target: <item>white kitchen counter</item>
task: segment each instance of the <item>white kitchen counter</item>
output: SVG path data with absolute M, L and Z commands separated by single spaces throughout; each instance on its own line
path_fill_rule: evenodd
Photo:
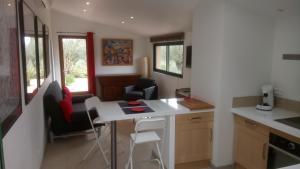
M 278 169 L 300 169 L 300 164 L 295 165 L 281 168 Z
M 163 154 L 163 159 L 167 168 L 174 169 L 175 159 L 175 128 L 176 115 L 193 113 L 210 112 L 214 109 L 196 110 L 191 111 L 191 110 L 177 103 L 180 99 L 173 98 L 173 99 L 149 100 L 143 100 L 144 103 L 153 110 L 153 112 L 145 113 L 141 113 L 125 114 L 119 104 L 120 101 L 102 102 L 95 104 L 96 109 L 99 114 L 99 118 L 101 122 L 111 122 L 111 149 L 113 150 L 111 154 L 111 168 L 115 169 L 117 164 L 117 154 L 116 147 L 117 149 L 116 143 L 117 137 L 116 133 L 117 128 L 116 121 L 123 120 L 136 119 L 146 117 L 158 117 L 162 116 L 166 117 L 166 126 L 164 139 Z
M 144 104 L 145 103 L 155 111 L 154 113 L 145 113 L 147 114 L 142 113 L 138 114 L 125 114 L 121 108 L 118 104 L 121 101 L 101 102 L 98 106 L 97 104 L 97 109 L 100 114 L 101 120 L 104 122 L 116 120 L 122 120 L 140 118 L 146 117 L 150 115 L 151 116 L 168 116 L 186 114 L 194 113 L 209 112 L 213 112 L 214 110 L 215 109 L 210 109 L 192 110 L 177 103 L 181 100 L 183 99 L 175 98 L 169 98 L 171 99 L 150 100 L 143 100 Z M 115 112 L 113 113 L 105 113 L 107 112 Z
M 300 114 L 299 113 L 286 110 L 278 108 L 275 108 L 271 111 L 262 111 L 258 110 L 254 107 L 241 107 L 239 108 L 232 108 L 231 111 L 233 113 L 252 120 L 260 123 L 270 127 L 289 134 L 296 137 L 300 138 L 300 130 L 298 129 L 276 121 L 274 120 L 278 119 L 282 119 L 287 118 L 300 116 Z
M 213 112 L 215 110 L 213 109 L 205 109 L 195 110 L 191 110 L 188 108 L 178 103 L 178 101 L 182 101 L 184 99 L 180 98 L 170 98 L 168 99 L 161 99 L 162 102 L 166 103 L 170 106 L 174 108 L 175 109 L 180 110 L 182 111 L 178 111 L 177 110 L 176 115 L 184 114 L 197 113 L 209 112 Z

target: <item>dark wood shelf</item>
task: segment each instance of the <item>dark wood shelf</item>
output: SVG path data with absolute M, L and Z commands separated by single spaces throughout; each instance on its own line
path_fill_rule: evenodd
M 100 96 L 99 96 L 102 101 L 108 101 L 121 100 L 123 99 L 124 87 L 127 86 L 136 84 L 137 81 L 140 76 L 139 74 L 106 74 L 104 75 L 98 75 L 96 78 L 98 79 L 100 86 Z

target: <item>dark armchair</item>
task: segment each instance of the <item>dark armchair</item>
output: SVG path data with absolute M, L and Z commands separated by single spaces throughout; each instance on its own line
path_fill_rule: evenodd
M 62 90 L 59 85 L 57 81 L 53 81 L 48 87 L 43 99 L 44 101 L 44 106 L 45 116 L 47 124 L 48 132 L 51 142 L 54 137 L 69 135 L 74 132 L 77 132 L 86 130 L 91 129 L 91 125 L 89 121 L 84 103 L 85 99 L 90 97 L 93 95 L 77 96 L 73 96 L 72 99 L 73 110 L 71 123 L 67 122 L 64 117 L 63 112 L 60 107 L 59 102 L 63 99 L 63 95 Z M 90 111 L 91 119 L 98 117 L 97 111 Z
M 146 100 L 154 100 L 158 98 L 158 87 L 155 82 L 154 80 L 145 78 L 139 78 L 136 84 L 137 85 L 133 85 L 127 86 L 124 88 L 124 99 L 128 101 L 133 100 L 143 99 Z

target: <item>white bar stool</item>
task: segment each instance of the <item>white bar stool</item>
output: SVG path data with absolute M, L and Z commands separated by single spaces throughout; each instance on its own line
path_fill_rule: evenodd
M 157 117 L 159 118 L 144 118 L 137 121 L 135 127 L 135 133 L 131 133 L 130 136 L 130 152 L 128 161 L 124 169 L 128 169 L 129 165 L 131 169 L 133 169 L 133 161 L 132 157 L 134 148 L 136 144 L 150 143 L 154 143 L 156 147 L 158 154 L 160 164 L 162 168 L 163 169 L 164 169 L 164 163 L 163 165 L 162 155 L 159 147 L 159 143 L 163 140 L 162 139 L 157 133 L 157 129 L 162 131 L 162 137 L 164 136 L 165 124 L 165 118 L 161 117 Z
M 104 123 L 100 121 L 100 117 L 98 117 L 93 120 L 92 120 L 90 116 L 89 111 L 94 110 L 95 110 L 96 106 L 100 104 L 100 101 L 98 97 L 94 96 L 93 97 L 86 99 L 84 104 L 85 104 L 87 114 L 93 131 L 95 139 L 95 143 L 94 144 L 87 153 L 84 157 L 84 161 L 88 156 L 94 149 L 98 145 L 99 148 L 102 154 L 107 165 L 109 165 L 109 162 L 106 156 L 101 143 L 100 141 L 100 137 L 101 135 L 99 131 L 99 134 L 97 136 L 97 130 L 96 132 L 95 126 L 105 126 L 105 123 Z M 97 129 L 101 132 L 101 127 Z

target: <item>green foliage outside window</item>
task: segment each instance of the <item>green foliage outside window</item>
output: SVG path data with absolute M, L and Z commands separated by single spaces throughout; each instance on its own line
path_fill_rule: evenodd
M 33 37 L 27 36 L 29 37 L 25 37 L 26 53 L 26 61 L 27 79 L 27 83 L 30 87 L 30 80 L 33 79 L 37 79 L 37 72 L 36 57 L 35 40 L 35 38 Z
M 63 39 L 64 65 L 65 77 L 65 81 L 67 86 L 72 84 L 73 83 L 74 83 L 76 78 L 87 78 L 87 74 L 86 57 L 86 43 L 85 39 Z
M 183 42 L 166 42 L 168 43 L 164 43 L 154 44 L 154 61 L 155 59 L 154 69 L 155 71 L 175 76 L 182 77 L 183 63 Z

